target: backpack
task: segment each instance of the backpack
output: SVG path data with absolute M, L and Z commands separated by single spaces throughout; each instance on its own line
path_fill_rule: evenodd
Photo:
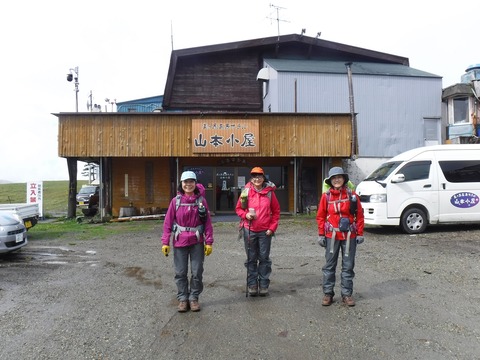
M 349 201 L 350 203 L 350 214 L 356 217 L 357 211 L 358 210 L 357 205 L 357 199 L 355 195 L 354 196 L 352 191 L 348 186 L 347 189 L 348 198 L 347 199 L 337 200 L 331 202 L 330 200 L 330 196 L 331 196 L 330 190 L 327 191 L 326 194 L 327 205 L 331 203 L 336 203 Z
M 195 201 L 195 205 L 193 205 L 198 207 L 199 215 L 200 218 L 203 223 L 204 221 L 205 223 L 207 214 L 206 213 L 206 209 L 203 205 L 204 201 L 204 199 L 202 195 L 200 195 Z M 192 206 L 192 203 L 181 203 L 181 199 L 182 195 L 178 194 L 176 197 L 176 202 L 175 211 L 178 211 L 179 206 Z M 199 205 L 202 204 L 202 206 Z
M 177 224 L 175 220 L 172 235 L 175 240 L 177 239 L 180 233 L 184 231 L 195 232 L 198 240 L 200 241 L 200 236 L 204 233 L 205 229 L 204 224 L 207 218 L 207 214 L 206 209 L 203 205 L 204 199 L 202 195 L 197 198 L 196 199 L 194 204 L 190 203 L 181 203 L 182 194 L 178 194 L 176 197 L 176 202 L 175 211 L 179 211 L 178 210 L 180 206 L 197 206 L 199 210 L 198 214 L 202 224 L 194 228 L 190 227 L 184 227 Z M 202 206 L 199 205 L 202 204 Z
M 177 211 L 180 206 L 192 206 L 192 203 L 181 203 L 181 199 L 182 195 L 178 194 L 176 197 L 176 205 L 175 210 Z M 198 207 L 201 202 L 203 205 L 204 200 L 203 196 L 200 195 L 195 201 L 195 205 L 193 205 Z
M 248 207 L 248 193 L 250 189 L 249 187 L 246 187 L 242 190 L 240 198 L 241 200 L 241 205 L 242 209 L 247 209 Z M 272 189 L 268 191 L 266 195 L 270 201 L 272 196 L 271 193 L 274 190 Z

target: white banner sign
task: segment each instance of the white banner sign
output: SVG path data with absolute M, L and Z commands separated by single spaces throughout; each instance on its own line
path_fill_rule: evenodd
M 43 215 L 43 182 L 41 181 L 33 181 L 31 182 L 27 182 L 27 196 L 26 196 L 28 204 L 32 204 L 37 203 L 38 205 L 40 216 L 42 219 Z

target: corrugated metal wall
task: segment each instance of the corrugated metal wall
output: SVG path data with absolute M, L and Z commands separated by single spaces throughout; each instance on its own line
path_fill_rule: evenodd
M 354 109 L 357 114 L 359 155 L 363 157 L 392 157 L 402 152 L 425 144 L 424 133 L 424 118 L 441 118 L 441 78 L 424 78 L 391 76 L 359 75 L 354 74 L 352 79 L 353 85 Z M 264 111 L 268 111 L 269 105 L 272 112 L 294 112 L 331 113 L 350 113 L 348 83 L 347 74 L 279 73 L 270 68 L 271 77 L 275 79 L 270 85 L 270 90 L 265 98 Z M 279 88 L 278 95 L 273 88 Z

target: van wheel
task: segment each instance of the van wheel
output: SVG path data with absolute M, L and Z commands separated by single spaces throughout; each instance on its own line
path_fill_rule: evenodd
M 404 232 L 411 234 L 416 234 L 424 232 L 427 226 L 427 218 L 425 213 L 422 209 L 412 208 L 404 212 L 401 218 L 401 227 Z

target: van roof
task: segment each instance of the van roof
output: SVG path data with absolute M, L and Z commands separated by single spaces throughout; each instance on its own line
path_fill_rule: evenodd
M 410 159 L 424 152 L 431 151 L 441 151 L 464 150 L 471 150 L 480 151 L 480 144 L 445 144 L 441 145 L 436 145 L 420 147 L 409 150 L 397 155 L 388 161 L 405 161 Z

